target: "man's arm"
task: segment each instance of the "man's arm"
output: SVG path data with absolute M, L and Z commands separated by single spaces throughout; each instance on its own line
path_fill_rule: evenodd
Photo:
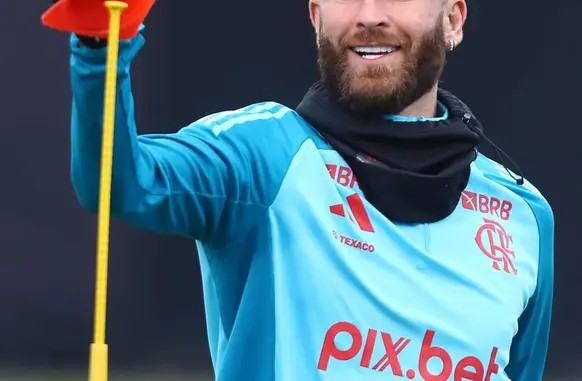
M 289 109 L 274 103 L 257 104 L 237 111 L 221 113 L 204 118 L 172 134 L 154 134 L 138 136 L 134 116 L 134 104 L 131 87 L 130 64 L 144 43 L 144 37 L 139 35 L 131 40 L 120 42 L 112 188 L 112 216 L 143 228 L 161 233 L 178 234 L 205 241 L 226 242 L 243 233 L 260 218 L 273 200 L 293 156 L 302 142 L 300 135 L 285 130 L 281 124 L 295 117 Z M 71 148 L 71 178 L 77 197 L 85 208 L 93 212 L 97 210 L 99 188 L 106 50 L 85 47 L 74 34 L 71 38 L 71 78 L 73 94 Z
M 551 207 L 538 195 L 529 193 L 530 197 L 526 198 L 536 217 L 538 224 L 540 240 L 540 245 L 537 284 L 536 289 L 519 321 L 518 331 L 511 348 L 509 364 L 506 369 L 506 373 L 512 381 L 542 381 L 544 373 L 549 341 L 554 283 L 554 221 Z

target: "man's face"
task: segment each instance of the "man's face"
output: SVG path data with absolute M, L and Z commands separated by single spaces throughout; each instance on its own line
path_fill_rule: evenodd
M 320 0 L 311 5 L 311 16 L 317 31 L 318 43 L 318 61 L 323 81 L 340 96 L 340 102 L 354 112 L 369 114 L 397 114 L 435 87 L 442 72 L 448 47 L 444 29 L 444 9 L 442 0 Z

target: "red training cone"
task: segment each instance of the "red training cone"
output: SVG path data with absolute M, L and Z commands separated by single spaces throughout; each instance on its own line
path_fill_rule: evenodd
M 94 37 L 107 38 L 109 23 L 109 13 L 105 5 L 104 0 L 61 0 L 56 3 L 43 14 L 41 19 L 44 26 L 53 29 L 65 32 Z M 120 40 L 126 40 L 132 38 L 138 33 L 139 26 L 143 23 L 155 0 L 122 0 L 129 5 L 126 10 L 122 13 L 121 21 Z

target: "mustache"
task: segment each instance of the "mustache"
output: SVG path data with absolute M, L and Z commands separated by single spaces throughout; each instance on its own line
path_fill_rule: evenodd
M 367 28 L 361 30 L 354 34 L 348 37 L 345 37 L 341 42 L 341 46 L 345 48 L 356 45 L 361 45 L 372 44 L 396 46 L 405 47 L 406 43 L 403 39 L 393 35 L 386 33 L 383 29 L 375 28 Z

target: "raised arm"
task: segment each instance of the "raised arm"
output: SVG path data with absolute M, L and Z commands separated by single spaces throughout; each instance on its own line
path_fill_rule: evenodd
M 228 242 L 243 232 L 260 219 L 276 195 L 292 158 L 303 141 L 302 135 L 282 129 L 282 124 L 297 117 L 290 109 L 273 102 L 255 104 L 239 110 L 222 112 L 203 118 L 172 134 L 138 135 L 134 115 L 134 104 L 131 87 L 130 64 L 145 42 L 141 34 L 131 40 L 121 42 L 119 59 L 112 190 L 112 216 L 142 228 L 157 232 L 182 235 L 203 241 Z M 88 210 L 95 212 L 98 204 L 99 179 L 106 50 L 85 47 L 74 34 L 71 38 L 71 77 L 73 97 L 71 147 L 71 173 L 73 186 L 80 202 Z

